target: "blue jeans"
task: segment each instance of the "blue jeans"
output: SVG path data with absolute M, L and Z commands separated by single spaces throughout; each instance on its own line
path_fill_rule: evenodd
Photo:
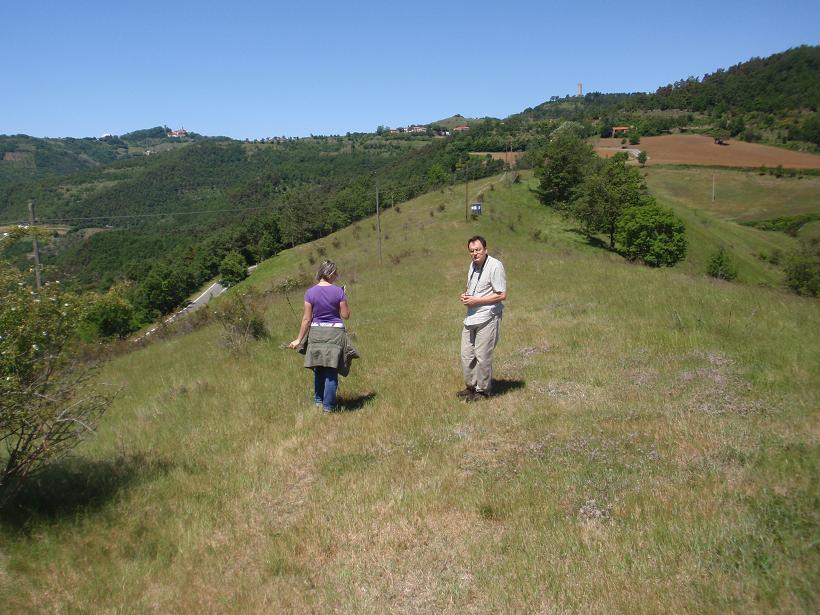
M 314 400 L 316 404 L 322 404 L 324 410 L 332 410 L 336 403 L 336 395 L 338 384 L 338 374 L 337 369 L 328 367 L 314 367 Z

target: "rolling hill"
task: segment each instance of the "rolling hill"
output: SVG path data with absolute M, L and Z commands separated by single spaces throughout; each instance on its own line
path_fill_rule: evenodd
M 43 254 L 50 276 L 81 288 L 103 291 L 123 281 L 130 285 L 129 300 L 138 306 L 139 321 L 149 320 L 172 308 L 217 273 L 220 262 L 228 253 L 239 252 L 249 265 L 290 246 L 328 234 L 373 211 L 378 190 L 384 207 L 468 177 L 476 179 L 499 171 L 505 161 L 493 159 L 493 153 L 514 150 L 519 169 L 542 165 L 548 137 L 565 121 L 576 122 L 585 135 L 607 135 L 618 124 L 629 126 L 651 147 L 653 136 L 673 131 L 702 132 L 723 131 L 732 136 L 731 152 L 752 147 L 756 140 L 793 148 L 816 149 L 817 85 L 820 81 L 819 47 L 802 46 L 764 59 L 756 59 L 703 77 L 680 80 L 651 94 L 593 94 L 549 101 L 503 120 L 488 118 L 469 120 L 457 115 L 437 123 L 450 127 L 467 122 L 471 130 L 445 139 L 431 139 L 425 135 L 353 134 L 345 136 L 251 143 L 191 134 L 183 139 L 168 139 L 163 126 L 103 139 L 37 139 L 0 136 L 0 225 L 27 221 L 27 204 L 33 201 L 40 221 L 70 226 Z M 816 167 L 816 155 L 769 148 L 775 153 L 762 159 L 774 161 L 803 156 L 797 167 Z M 155 302 L 152 283 L 158 279 L 172 280 L 171 289 Z M 25 244 L 9 255 L 22 268 L 28 268 Z
M 503 175 L 470 183 L 469 200 L 482 199 L 485 215 L 464 221 L 464 185 L 432 191 L 383 214 L 382 264 L 373 217 L 269 258 L 232 293 L 252 292 L 272 337 L 228 348 L 219 325 L 212 321 L 111 361 L 98 375 L 97 385 L 121 390 L 95 436 L 71 459 L 42 476 L 0 521 L 0 601 L 8 612 L 69 609 L 78 611 L 249 612 L 811 612 L 817 605 L 817 425 L 820 316 L 816 302 L 767 288 L 719 282 L 681 270 L 639 268 L 591 245 L 572 226 L 535 201 L 532 178 L 516 182 Z M 362 356 L 341 386 L 343 411 L 326 417 L 313 408 L 300 356 L 281 348 L 297 331 L 301 285 L 325 256 L 337 260 L 354 312 L 350 324 Z M 461 385 L 457 354 L 467 237 L 480 232 L 508 270 L 509 294 L 496 361 L 496 397 L 468 406 L 453 397 Z M 764 233 L 705 210 L 705 232 L 720 237 L 731 224 L 752 235 Z M 685 180 L 652 172 L 649 179 L 663 199 Z

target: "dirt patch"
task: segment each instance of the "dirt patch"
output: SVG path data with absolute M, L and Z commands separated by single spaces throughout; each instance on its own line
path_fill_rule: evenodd
M 8 151 L 4 153 L 3 158 L 4 161 L 11 161 L 15 162 L 28 160 L 34 158 L 30 152 L 12 151 Z
M 484 156 L 488 155 L 492 157 L 493 160 L 500 160 L 507 163 L 509 165 L 515 165 L 520 157 L 523 156 L 524 152 L 519 152 L 516 151 L 512 152 L 470 152 L 470 155 L 480 156 Z
M 672 387 L 686 396 L 685 405 L 688 410 L 708 415 L 721 415 L 726 414 L 747 415 L 765 410 L 763 403 L 749 396 L 750 386 L 735 372 L 732 359 L 716 352 L 696 352 L 689 356 L 702 361 L 706 361 L 708 365 L 680 372 L 676 384 Z
M 711 137 L 700 135 L 691 135 L 678 134 L 652 137 L 642 137 L 640 144 L 628 148 L 646 151 L 648 155 L 647 165 L 660 164 L 682 164 L 739 167 L 776 167 L 780 165 L 786 168 L 809 169 L 820 169 L 820 155 L 791 151 L 770 146 L 731 140 L 725 145 L 716 145 Z M 600 156 L 608 158 L 623 150 L 619 139 L 602 139 L 593 142 L 594 149 Z
M 110 228 L 91 227 L 93 228 L 85 228 L 80 230 L 79 232 L 84 240 L 88 239 L 94 235 L 99 233 L 109 231 L 114 229 Z

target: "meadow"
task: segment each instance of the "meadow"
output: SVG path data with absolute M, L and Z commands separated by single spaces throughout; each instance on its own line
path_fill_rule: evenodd
M 764 231 L 737 223 L 820 212 L 820 177 L 776 177 L 769 175 L 760 175 L 754 170 L 741 170 L 670 166 L 646 168 L 644 172 L 651 192 L 661 204 L 671 208 L 685 221 L 690 248 L 686 259 L 678 268 L 697 276 L 705 272 L 708 259 L 721 245 L 729 252 L 738 270 L 738 281 L 776 287 L 782 285 L 783 275 L 780 267 L 786 254 L 797 247 L 798 240 L 781 232 Z M 715 199 L 712 200 L 713 180 Z
M 693 266 L 656 270 L 629 263 L 594 246 L 562 219 L 537 203 L 531 176 L 516 184 L 500 176 L 470 184 L 469 200 L 484 199 L 484 215 L 465 222 L 463 186 L 433 192 L 383 213 L 381 265 L 374 218 L 270 258 L 233 291 L 257 290 L 271 338 L 230 349 L 216 323 L 150 345 L 105 364 L 96 385 L 121 391 L 97 432 L 74 456 L 33 483 L 0 524 L 0 602 L 5 612 L 177 612 L 614 613 L 818 612 L 818 420 L 820 312 L 817 302 L 770 287 L 710 280 Z M 342 411 L 326 416 L 313 407 L 301 356 L 281 347 L 296 336 L 303 285 L 325 256 L 336 260 L 354 312 L 349 325 L 362 356 L 341 384 Z M 483 234 L 508 271 L 509 293 L 495 365 L 496 397 L 468 406 L 453 395 L 461 387 L 458 348 L 469 235 Z M 729 228 L 764 234 L 678 202 L 661 187 L 675 178 L 652 174 L 660 200 L 707 221 L 692 245 L 709 246 Z

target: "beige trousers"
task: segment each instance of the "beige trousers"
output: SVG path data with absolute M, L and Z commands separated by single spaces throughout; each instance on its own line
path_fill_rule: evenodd
M 490 393 L 492 381 L 492 353 L 497 344 L 500 334 L 501 316 L 493 316 L 489 321 L 475 326 L 464 326 L 462 331 L 461 346 L 461 359 L 465 384 L 475 390 Z

